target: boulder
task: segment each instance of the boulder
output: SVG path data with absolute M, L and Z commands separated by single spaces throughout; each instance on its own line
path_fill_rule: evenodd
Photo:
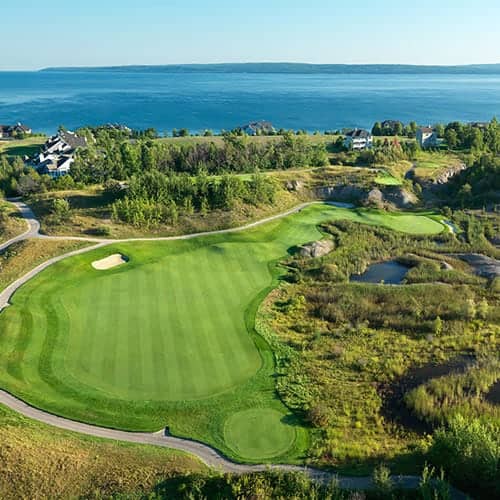
M 328 239 L 324 239 L 304 245 L 299 247 L 299 256 L 306 258 L 315 258 L 322 257 L 330 253 L 334 249 L 334 245 L 333 241 Z
M 304 185 L 305 184 L 301 181 L 295 180 L 290 180 L 292 181 L 287 181 L 285 184 L 285 188 L 289 191 L 299 191 L 303 189 Z

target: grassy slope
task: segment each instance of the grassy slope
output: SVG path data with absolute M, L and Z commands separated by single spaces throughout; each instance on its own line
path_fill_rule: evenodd
M 314 225 L 329 219 L 344 218 L 415 232 L 440 232 L 443 226 L 429 218 L 408 214 L 397 215 L 363 210 L 355 211 L 317 205 L 289 217 L 246 232 L 183 241 L 119 244 L 58 263 L 27 284 L 13 298 L 14 305 L 0 315 L 1 385 L 36 405 L 77 419 L 125 429 L 157 430 L 168 424 L 173 432 L 211 443 L 236 458 L 241 458 L 226 446 L 223 423 L 233 414 L 252 408 L 271 408 L 285 415 L 286 410 L 276 398 L 272 376 L 274 371 L 272 353 L 260 337 L 248 335 L 247 330 L 252 330 L 255 310 L 272 283 L 267 264 L 282 257 L 291 246 L 316 239 L 320 236 Z M 92 261 L 118 251 L 130 256 L 129 265 L 101 274 L 90 267 Z M 297 438 L 293 448 L 281 459 L 297 459 L 306 445 L 305 434 L 297 427 Z M 267 457 L 245 456 L 256 460 Z
M 48 259 L 55 256 L 89 245 L 88 243 L 72 241 L 56 241 L 37 239 L 33 239 L 16 243 L 9 247 L 0 257 L 0 290 Z
M 4 153 L 8 156 L 12 157 L 17 156 L 32 156 L 38 153 L 40 150 L 41 145 L 45 143 L 47 139 L 45 136 L 36 136 L 30 137 L 21 140 L 5 141 L 0 141 L 0 153 Z
M 83 496 L 104 497 L 114 494 L 146 494 L 152 491 L 156 484 L 166 478 L 191 472 L 204 472 L 207 468 L 195 459 L 185 454 L 167 449 L 102 440 L 55 429 L 25 418 L 0 405 L 0 462 L 2 466 L 0 477 L 0 496 L 5 499 L 30 498 L 75 498 Z
M 19 212 L 10 204 L 5 203 L 0 200 L 0 209 L 1 211 L 5 205 L 6 211 L 7 216 L 5 220 L 4 224 L 0 225 L 0 244 L 22 233 L 27 230 L 27 225 L 25 221 L 21 218 Z

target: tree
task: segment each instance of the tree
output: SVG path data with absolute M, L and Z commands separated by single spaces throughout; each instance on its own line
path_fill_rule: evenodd
M 53 200 L 51 212 L 55 220 L 59 223 L 66 222 L 71 219 L 71 208 L 69 202 L 65 199 L 57 198 Z
M 372 130 L 372 135 L 377 136 L 379 136 L 383 135 L 382 132 L 382 127 L 380 122 L 376 122 L 373 127 Z
M 456 149 L 456 148 L 458 144 L 458 137 L 457 132 L 452 128 L 450 128 L 445 130 L 444 137 L 449 149 L 451 150 Z

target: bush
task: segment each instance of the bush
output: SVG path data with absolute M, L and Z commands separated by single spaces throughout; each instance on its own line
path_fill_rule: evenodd
M 428 454 L 430 460 L 436 467 L 442 467 L 452 482 L 472 490 L 500 492 L 500 430 L 498 426 L 485 424 L 478 419 L 468 420 L 459 415 L 452 419 L 448 428 L 442 428 L 435 432 Z

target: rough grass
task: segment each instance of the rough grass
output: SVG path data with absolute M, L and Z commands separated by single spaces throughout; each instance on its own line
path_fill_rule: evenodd
M 425 216 L 410 214 L 390 214 L 376 211 L 340 209 L 324 205 L 314 205 L 294 215 L 244 232 L 168 242 L 141 242 L 117 244 L 60 262 L 43 272 L 17 292 L 12 301 L 13 305 L 0 315 L 0 382 L 2 386 L 39 407 L 77 419 L 112 427 L 156 431 L 167 425 L 176 434 L 195 438 L 212 444 L 235 458 L 241 458 L 225 443 L 224 424 L 233 414 L 254 408 L 271 409 L 286 414 L 287 410 L 277 398 L 274 389 L 274 361 L 269 346 L 252 332 L 256 309 L 274 281 L 268 264 L 283 257 L 292 246 L 317 239 L 321 236 L 316 225 L 327 220 L 348 218 L 373 225 L 378 224 L 402 230 L 438 232 L 443 226 Z M 126 265 L 105 272 L 93 270 L 90 263 L 113 253 L 120 253 L 130 258 Z M 292 447 L 277 458 L 292 461 L 300 458 L 307 444 L 306 432 L 297 426 L 297 438 Z M 289 414 L 287 425 L 296 425 Z
M 0 243 L 3 243 L 27 230 L 27 223 L 24 221 L 15 207 L 9 203 L 5 203 L 0 200 L 0 210 L 1 214 L 0 231 Z
M 415 177 L 420 179 L 431 180 L 435 178 L 448 169 L 457 166 L 460 162 L 459 158 L 452 154 L 447 153 L 420 151 L 417 158 L 415 169 Z
M 161 448 L 108 441 L 59 430 L 27 419 L 0 405 L 0 461 L 2 468 L 0 475 L 0 496 L 5 499 L 30 498 L 106 498 L 112 495 L 146 495 L 151 492 L 157 483 L 171 477 L 192 472 L 204 473 L 208 470 L 201 462 L 183 453 Z
M 32 239 L 16 243 L 12 245 L 0 255 L 0 290 L 2 290 L 8 285 L 31 270 L 52 257 L 89 245 L 89 243 L 73 241 L 55 241 L 39 239 Z
M 320 226 L 333 238 L 336 247 L 329 255 L 320 259 L 302 259 L 297 256 L 285 261 L 289 272 L 286 282 L 270 294 L 259 310 L 258 328 L 271 344 L 277 358 L 278 390 L 287 405 L 303 413 L 313 426 L 310 454 L 313 461 L 340 468 L 347 472 L 365 472 L 381 458 L 399 472 L 411 472 L 419 462 L 422 440 L 413 430 L 399 426 L 400 419 L 387 414 L 385 404 L 386 387 L 398 386 L 400 378 L 412 368 L 430 363 L 438 365 L 458 356 L 485 353 L 498 356 L 500 307 L 499 296 L 482 281 L 477 281 L 465 266 L 455 273 L 453 286 L 433 282 L 440 271 L 423 271 L 419 276 L 430 280 L 420 285 L 389 286 L 352 284 L 347 281 L 353 272 L 362 271 L 368 263 L 394 258 L 404 254 L 414 256 L 409 262 L 418 269 L 434 260 L 437 270 L 451 248 L 459 250 L 468 247 L 446 234 L 446 244 L 441 237 L 433 238 L 408 236 L 389 231 L 339 221 Z M 426 258 L 415 256 L 417 252 Z

